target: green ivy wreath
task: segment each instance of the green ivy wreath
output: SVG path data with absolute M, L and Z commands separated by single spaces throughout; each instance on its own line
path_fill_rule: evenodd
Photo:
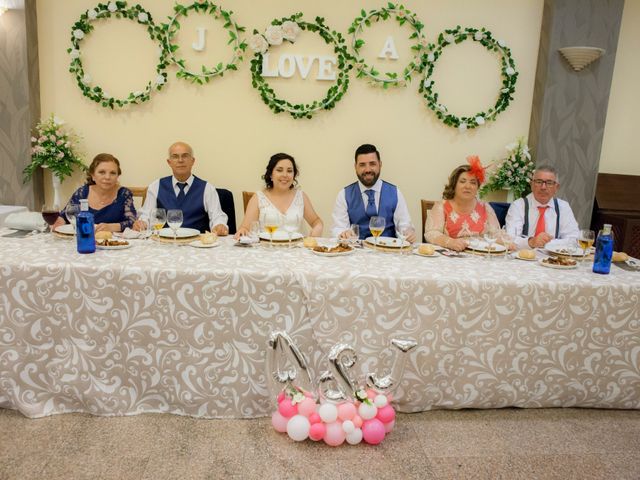
M 96 7 L 82 14 L 79 20 L 72 25 L 71 38 L 72 48 L 66 49 L 71 58 L 69 71 L 75 75 L 77 83 L 84 95 L 94 101 L 112 109 L 116 106 L 121 107 L 131 104 L 138 104 L 149 100 L 151 92 L 155 89 L 160 90 L 166 82 L 167 76 L 165 70 L 167 66 L 165 53 L 165 49 L 162 45 L 159 50 L 159 61 L 156 67 L 157 76 L 153 82 L 148 82 L 144 90 L 130 93 L 125 99 L 119 99 L 113 98 L 99 86 L 91 87 L 91 76 L 85 73 L 80 55 L 80 44 L 83 38 L 94 29 L 92 22 L 98 19 L 111 18 L 113 14 L 117 18 L 127 18 L 145 26 L 150 37 L 154 41 L 160 38 L 161 31 L 154 24 L 150 13 L 141 6 L 137 4 L 127 9 L 126 1 L 112 1 L 107 4 L 99 2 Z
M 293 28 L 297 26 L 301 30 L 306 30 L 318 33 L 327 44 L 333 45 L 334 51 L 337 56 L 337 80 L 328 90 L 326 96 L 321 100 L 306 104 L 294 104 L 279 98 L 263 77 L 261 73 L 262 68 L 263 54 L 267 52 L 269 44 L 265 36 L 254 30 L 253 35 L 249 41 L 249 45 L 255 53 L 254 57 L 251 61 L 252 84 L 259 92 L 264 103 L 276 114 L 285 111 L 295 118 L 311 118 L 315 112 L 322 109 L 327 110 L 332 109 L 345 93 L 349 84 L 348 72 L 352 67 L 349 61 L 350 57 L 347 51 L 344 40 L 341 34 L 328 28 L 325 24 L 323 17 L 316 17 L 315 22 L 306 22 L 301 20 L 303 13 L 297 13 L 289 17 L 273 20 L 271 26 L 276 27 L 287 24 Z M 295 37 L 291 40 L 285 34 L 281 39 L 293 42 Z
M 386 88 L 390 86 L 405 86 L 411 78 L 412 73 L 421 67 L 421 54 L 423 49 L 429 45 L 422 32 L 424 24 L 418 20 L 414 13 L 406 9 L 403 5 L 399 5 L 389 2 L 387 6 L 376 10 L 372 10 L 367 13 L 363 8 L 360 15 L 354 21 L 347 32 L 352 35 L 351 47 L 355 58 L 355 67 L 358 78 L 367 77 L 374 83 Z M 365 27 L 371 25 L 372 20 L 376 22 L 388 19 L 394 15 L 400 26 L 408 23 L 413 27 L 414 31 L 409 38 L 411 40 L 416 39 L 416 43 L 411 48 L 417 54 L 404 69 L 400 78 L 396 72 L 385 72 L 381 74 L 372 66 L 367 65 L 363 59 L 359 56 L 360 50 L 366 42 L 358 37 Z
M 463 29 L 458 25 L 455 29 L 448 29 L 439 34 L 437 47 L 431 43 L 428 47 L 429 53 L 423 55 L 424 80 L 420 84 L 419 91 L 426 100 L 429 108 L 447 125 L 457 127 L 461 132 L 482 125 L 489 120 L 494 121 L 496 116 L 507 108 L 514 92 L 518 74 L 515 69 L 515 63 L 511 55 L 510 49 L 500 40 L 495 40 L 490 32 L 485 29 L 467 28 Z M 501 54 L 502 87 L 495 105 L 486 112 L 482 111 L 470 116 L 458 117 L 449 113 L 446 107 L 438 102 L 438 93 L 434 91 L 434 83 L 431 79 L 435 64 L 442 53 L 443 48 L 452 43 L 459 43 L 470 38 L 479 43 L 489 50 L 497 52 Z
M 194 83 L 202 84 L 207 82 L 215 76 L 223 76 L 226 70 L 237 70 L 237 62 L 243 60 L 243 55 L 247 45 L 240 41 L 239 33 L 244 32 L 245 28 L 240 26 L 231 19 L 232 11 L 226 11 L 208 0 L 203 1 L 197 1 L 186 7 L 180 4 L 173 5 L 175 14 L 170 20 L 168 24 L 162 24 L 162 28 L 165 34 L 166 49 L 170 60 L 179 67 L 176 77 L 187 79 Z M 215 67 L 209 68 L 203 65 L 200 73 L 187 70 L 184 59 L 176 58 L 175 53 L 180 47 L 172 42 L 180 27 L 178 17 L 188 15 L 189 11 L 193 11 L 207 13 L 216 19 L 222 18 L 224 22 L 223 28 L 227 30 L 229 37 L 229 44 L 233 44 L 234 53 L 230 62 L 226 64 L 219 62 Z

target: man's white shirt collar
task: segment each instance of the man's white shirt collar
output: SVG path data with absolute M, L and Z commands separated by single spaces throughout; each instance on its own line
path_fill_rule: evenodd
M 554 197 L 551 197 L 547 204 L 543 204 L 537 201 L 537 200 L 533 194 L 532 192 L 531 196 L 532 202 L 532 206 L 537 208 L 539 206 L 545 206 L 550 207 L 553 205 Z
M 190 176 L 185 182 L 181 182 L 178 180 L 177 180 L 175 176 L 172 176 L 172 184 L 174 188 L 175 189 L 178 183 L 187 183 L 187 186 L 190 187 L 193 182 L 195 176 L 191 175 Z
M 374 190 L 376 193 L 381 191 L 382 180 L 379 177 L 375 184 L 371 187 L 368 187 L 364 186 L 359 180 L 358 182 L 361 193 L 362 195 L 367 190 Z

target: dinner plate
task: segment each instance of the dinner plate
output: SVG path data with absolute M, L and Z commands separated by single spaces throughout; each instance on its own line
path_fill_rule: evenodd
M 408 247 L 411 245 L 407 240 L 401 243 L 401 239 L 390 237 L 378 237 L 377 244 L 378 246 L 388 248 L 399 248 Z M 375 237 L 371 236 L 366 239 L 365 242 L 371 245 L 376 245 Z
M 342 256 L 349 255 L 353 254 L 355 250 L 352 248 L 351 250 L 339 252 L 319 252 L 312 249 L 311 250 L 312 253 L 319 256 L 328 257 Z
M 570 256 L 573 257 L 583 257 L 583 251 L 579 247 L 567 246 L 554 246 L 552 247 L 547 247 L 546 249 L 547 251 L 556 255 Z M 592 253 L 591 249 L 587 249 L 586 256 Z
M 273 233 L 273 242 L 289 242 L 289 236 L 288 232 L 279 230 Z M 295 241 L 299 240 L 303 238 L 302 234 L 298 232 L 294 232 L 290 234 L 291 241 Z M 269 233 L 265 231 L 259 233 L 259 238 L 267 241 L 271 241 L 271 237 Z
M 199 248 L 212 248 L 217 247 L 221 245 L 221 243 L 216 241 L 216 242 L 208 244 L 202 243 L 202 241 L 200 240 L 196 240 L 194 241 L 189 243 L 188 245 L 192 247 Z
M 558 265 L 546 263 L 543 261 L 546 259 L 540 259 L 538 263 L 543 266 L 548 268 L 559 269 L 576 269 L 578 266 L 578 264 L 577 261 L 575 265 Z
M 176 230 L 176 238 L 187 238 L 196 236 L 200 235 L 200 231 L 192 228 L 181 227 Z M 160 237 L 172 239 L 174 238 L 174 231 L 170 228 L 164 228 L 160 230 L 158 234 Z
M 57 233 L 67 235 L 75 235 L 75 229 L 74 225 L 70 224 L 64 224 L 55 228 L 54 231 Z
M 478 242 L 476 243 L 469 243 L 468 249 L 476 252 L 493 253 L 502 253 L 506 251 L 506 246 L 495 243 L 491 243 L 491 250 L 488 249 L 488 242 Z
M 104 245 L 96 244 L 96 248 L 98 249 L 105 250 L 118 250 L 127 249 L 132 247 L 132 243 L 129 243 L 125 245 Z

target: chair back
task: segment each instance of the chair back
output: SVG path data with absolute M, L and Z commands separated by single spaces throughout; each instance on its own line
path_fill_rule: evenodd
M 246 212 L 247 207 L 250 200 L 255 194 L 255 192 L 242 191 L 243 196 L 243 200 L 244 212 Z
M 425 225 L 427 217 L 427 212 L 432 209 L 435 203 L 435 201 L 425 200 L 426 199 L 421 199 L 421 203 L 422 223 L 422 240 L 420 241 L 424 241 L 425 231 Z
M 144 205 L 145 199 L 146 201 L 147 189 L 149 187 L 125 187 L 127 188 L 131 191 L 135 201 L 136 198 L 141 198 L 140 205 L 136 205 L 136 209 Z
M 489 202 L 489 204 L 494 211 L 501 227 L 505 226 L 506 216 L 511 203 L 508 202 Z
M 235 206 L 232 192 L 226 189 L 220 188 L 216 188 L 217 193 L 219 197 L 221 208 L 228 217 L 228 224 L 229 234 L 236 234 L 236 229 Z

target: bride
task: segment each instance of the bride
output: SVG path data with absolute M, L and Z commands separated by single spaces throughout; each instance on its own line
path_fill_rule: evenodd
M 311 228 L 309 236 L 317 237 L 322 235 L 323 223 L 315 211 L 307 195 L 295 187 L 299 171 L 293 157 L 285 153 L 277 153 L 271 157 L 264 174 L 265 188 L 252 197 L 248 203 L 243 221 L 234 238 L 238 239 L 242 236 L 248 234 L 252 223 L 259 220 L 262 226 L 267 222 L 279 225 L 288 230 L 300 232 L 304 218 Z

